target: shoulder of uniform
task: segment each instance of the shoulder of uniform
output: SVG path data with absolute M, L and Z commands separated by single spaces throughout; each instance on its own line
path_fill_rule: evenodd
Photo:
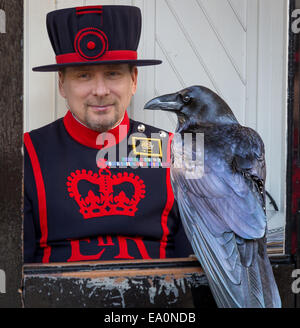
M 51 144 L 57 135 L 59 135 L 58 131 L 60 130 L 62 125 L 63 125 L 63 119 L 61 118 L 51 123 L 39 128 L 32 130 L 31 131 L 24 134 L 24 141 L 25 145 L 32 143 L 32 144 L 36 150 L 39 149 L 44 149 L 46 145 L 47 145 Z
M 62 122 L 62 118 L 59 119 L 53 122 L 39 128 L 31 130 L 32 131 L 28 132 L 30 136 L 31 137 L 41 137 L 45 136 L 45 137 L 49 136 L 49 132 L 50 133 L 56 129 Z
M 148 124 L 130 119 L 131 128 L 131 132 L 134 133 L 142 133 L 148 136 L 149 136 L 152 134 L 159 134 L 160 137 L 165 137 L 169 135 L 169 132 L 167 131 Z

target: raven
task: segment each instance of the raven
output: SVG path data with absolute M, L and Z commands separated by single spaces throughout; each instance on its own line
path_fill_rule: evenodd
M 250 128 L 240 125 L 230 108 L 223 99 L 211 90 L 203 86 L 192 86 L 175 93 L 154 98 L 145 105 L 144 109 L 158 109 L 176 113 L 178 122 L 171 150 L 171 184 L 178 204 L 182 222 L 191 245 L 206 275 L 217 306 L 221 308 L 281 308 L 281 301 L 267 252 L 266 243 L 267 222 L 265 211 L 265 185 L 266 174 L 263 142 L 257 132 Z M 187 132 L 192 135 L 191 152 L 184 151 L 184 136 Z M 195 140 L 198 133 L 204 136 L 204 147 L 200 147 Z M 183 158 L 181 166 L 175 164 L 175 160 L 179 155 Z M 187 176 L 192 167 L 196 174 Z M 197 157 L 201 151 L 203 156 Z M 196 172 L 202 168 L 202 172 Z

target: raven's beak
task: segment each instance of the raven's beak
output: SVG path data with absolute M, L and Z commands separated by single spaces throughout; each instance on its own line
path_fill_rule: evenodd
M 155 110 L 159 110 L 170 111 L 175 112 L 180 110 L 182 106 L 182 105 L 179 100 L 178 93 L 173 93 L 175 94 L 170 94 L 157 97 L 151 100 L 145 104 L 144 109 Z

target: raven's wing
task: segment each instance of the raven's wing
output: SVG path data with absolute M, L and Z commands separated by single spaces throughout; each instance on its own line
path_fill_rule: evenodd
M 267 267 L 268 274 L 273 273 L 265 253 L 265 249 L 257 239 L 263 238 L 266 231 L 266 218 L 257 193 L 252 189 L 242 173 L 237 170 L 233 171 L 231 166 L 224 159 L 222 155 L 222 149 L 218 149 L 206 144 L 205 151 L 204 174 L 201 178 L 187 179 L 186 177 L 193 166 L 191 162 L 201 151 L 196 143 L 194 151 L 190 153 L 190 159 L 185 152 L 184 166 L 180 169 L 173 164 L 171 171 L 171 177 L 174 194 L 179 206 L 182 221 L 188 237 L 195 252 L 207 275 L 212 292 L 219 307 L 272 307 L 280 306 L 278 302 L 272 300 L 278 293 L 276 285 L 267 286 L 268 291 L 271 287 L 271 296 L 266 295 L 261 277 L 261 271 Z M 258 160 L 263 154 L 263 149 L 259 146 L 260 142 L 256 142 L 259 157 L 254 154 L 252 167 L 246 169 L 264 173 L 263 165 L 264 161 Z M 174 138 L 172 146 L 172 155 L 178 156 L 181 152 L 181 141 Z M 249 151 L 247 160 L 251 158 Z M 197 170 L 201 170 L 201 163 Z M 237 153 L 240 158 L 242 153 Z
M 240 127 L 239 132 L 242 137 L 237 145 L 232 163 L 232 168 L 243 175 L 246 180 L 263 207 L 265 210 L 265 191 L 266 171 L 265 158 L 264 145 L 262 140 L 255 130 L 245 127 Z

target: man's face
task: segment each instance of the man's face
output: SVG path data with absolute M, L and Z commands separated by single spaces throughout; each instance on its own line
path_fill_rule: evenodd
M 67 67 L 64 73 L 59 72 L 59 89 L 61 94 L 67 101 L 71 111 L 81 122 L 91 129 L 100 132 L 104 132 L 110 129 L 119 123 L 122 119 L 126 110 L 130 103 L 131 97 L 135 94 L 137 83 L 137 67 L 133 67 L 132 72 L 127 64 L 115 64 L 111 65 L 96 65 L 72 67 Z

